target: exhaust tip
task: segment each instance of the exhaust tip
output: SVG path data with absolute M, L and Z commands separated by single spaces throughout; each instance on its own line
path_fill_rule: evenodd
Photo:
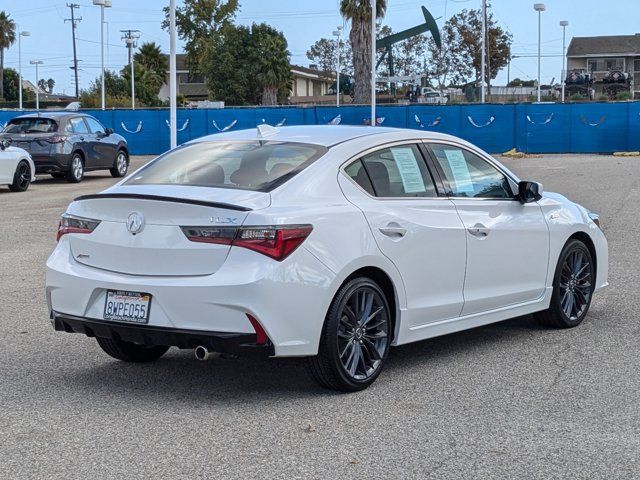
M 196 359 L 200 361 L 204 361 L 208 359 L 213 354 L 204 346 L 199 346 L 195 348 L 194 354 Z

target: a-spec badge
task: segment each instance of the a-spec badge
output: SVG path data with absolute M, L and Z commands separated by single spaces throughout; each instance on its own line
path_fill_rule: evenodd
M 223 224 L 236 225 L 238 219 L 234 217 L 221 217 L 218 216 L 214 217 L 210 217 L 210 223 Z
M 127 229 L 132 235 L 136 235 L 142 231 L 144 227 L 144 217 L 141 213 L 137 212 L 133 212 L 129 214 L 126 224 Z

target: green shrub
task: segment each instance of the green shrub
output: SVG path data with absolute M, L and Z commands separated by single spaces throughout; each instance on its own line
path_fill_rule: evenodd
M 618 100 L 622 101 L 629 100 L 631 97 L 631 93 L 628 91 L 625 90 L 618 92 L 616 96 L 616 100 Z

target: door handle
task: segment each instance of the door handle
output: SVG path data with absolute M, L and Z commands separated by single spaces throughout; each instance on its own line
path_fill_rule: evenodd
M 84 137 L 80 137 L 80 140 L 83 141 L 86 139 Z
M 384 227 L 380 227 L 379 230 L 382 234 L 389 237 L 398 239 L 404 237 L 408 231 L 406 229 L 399 226 L 386 226 Z
M 479 223 L 470 228 L 467 228 L 467 231 L 472 235 L 479 238 L 484 238 L 488 236 L 490 232 L 490 229 Z

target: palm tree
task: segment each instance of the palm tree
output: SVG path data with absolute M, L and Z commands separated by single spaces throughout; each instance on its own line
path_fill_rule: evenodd
M 344 18 L 351 21 L 350 40 L 352 47 L 352 51 L 355 81 L 354 96 L 354 103 L 368 103 L 370 99 L 371 51 L 371 5 L 370 0 L 341 0 L 340 7 L 340 12 Z M 376 0 L 377 16 L 379 18 L 383 17 L 385 13 L 387 5 L 387 0 Z
M 147 42 L 142 44 L 138 52 L 135 53 L 134 58 L 135 63 L 143 66 L 148 70 L 152 72 L 157 76 L 164 80 L 168 67 L 167 57 L 162 52 L 160 46 L 153 42 Z
M 9 18 L 9 16 L 3 10 L 0 14 L 0 99 L 4 98 L 4 50 L 9 48 L 16 40 L 16 26 L 14 21 Z M 21 84 L 18 88 L 22 88 Z
M 260 94 L 262 105 L 276 105 L 278 101 L 278 93 L 290 91 L 291 77 L 291 68 L 287 41 L 282 33 L 265 24 L 252 26 L 252 42 L 254 49 L 253 53 L 256 72 L 255 78 Z

